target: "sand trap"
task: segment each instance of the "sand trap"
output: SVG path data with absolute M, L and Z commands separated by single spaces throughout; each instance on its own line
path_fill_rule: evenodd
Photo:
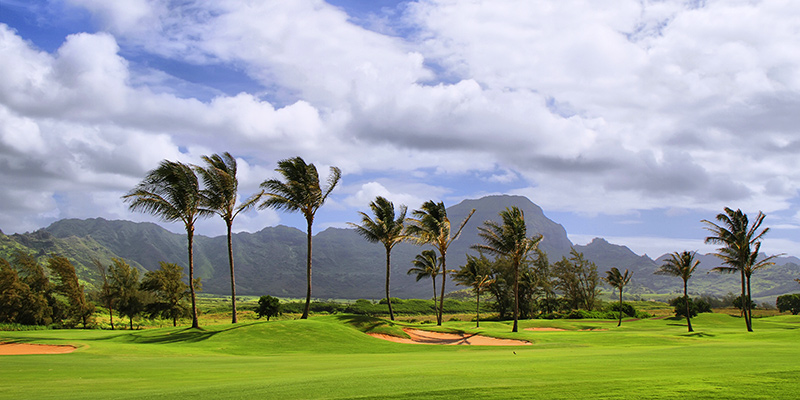
M 49 345 L 20 343 L 8 343 L 0 342 L 0 355 L 18 355 L 41 354 L 59 354 L 70 353 L 74 351 L 77 347 L 66 345 Z
M 531 343 L 523 340 L 503 339 L 488 337 L 475 334 L 462 334 L 434 332 L 405 328 L 404 332 L 408 334 L 411 338 L 403 338 L 382 334 L 375 334 L 371 333 L 368 335 L 378 338 L 398 343 L 422 344 L 439 345 L 474 345 L 497 346 L 508 346 L 531 345 Z

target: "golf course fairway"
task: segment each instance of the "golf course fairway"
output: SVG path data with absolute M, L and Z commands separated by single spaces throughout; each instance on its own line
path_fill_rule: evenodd
M 742 319 L 722 314 L 702 314 L 692 321 L 696 332 L 687 334 L 685 321 L 673 318 L 626 321 L 618 328 L 615 321 L 585 320 L 520 320 L 520 333 L 510 333 L 510 323 L 485 321 L 477 331 L 473 322 L 446 322 L 442 328 L 427 324 L 393 324 L 385 320 L 348 315 L 319 316 L 306 319 L 205 326 L 196 331 L 185 327 L 122 331 L 96 330 L 53 330 L 0 332 L 0 342 L 76 346 L 74 353 L 0 356 L 0 399 L 391 399 L 415 398 L 420 399 L 578 399 L 797 399 L 800 392 L 800 316 L 784 315 L 754 319 L 754 332 L 746 332 Z M 506 346 L 433 345 L 394 343 L 364 333 L 401 334 L 404 327 L 427 330 L 454 331 L 530 341 L 530 345 Z

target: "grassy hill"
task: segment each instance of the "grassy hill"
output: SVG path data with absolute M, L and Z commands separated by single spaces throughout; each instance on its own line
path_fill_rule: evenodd
M 511 398 L 700 399 L 794 399 L 800 391 L 798 316 L 780 316 L 755 319 L 755 333 L 746 333 L 740 319 L 722 314 L 704 314 L 694 320 L 696 332 L 688 335 L 681 320 L 655 319 L 626 322 L 618 329 L 613 322 L 595 320 L 521 321 L 522 332 L 511 335 L 509 323 L 487 322 L 480 330 L 481 334 L 530 340 L 533 346 L 494 347 L 484 346 L 433 346 L 391 343 L 362 334 L 365 325 L 388 325 L 384 320 L 368 320 L 346 315 L 316 317 L 310 319 L 209 326 L 201 330 L 170 328 L 135 331 L 63 330 L 57 331 L 0 332 L 0 340 L 75 345 L 80 348 L 75 353 L 56 355 L 1 356 L 0 399 L 97 398 L 133 399 L 152 398 L 232 399 L 255 398 L 330 399 L 361 398 L 507 399 Z M 475 332 L 469 322 L 447 322 L 443 329 Z M 562 328 L 567 331 L 529 331 L 534 327 Z

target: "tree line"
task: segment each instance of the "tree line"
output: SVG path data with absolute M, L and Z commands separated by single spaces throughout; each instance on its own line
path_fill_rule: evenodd
M 513 317 L 513 332 L 518 330 L 518 318 L 529 318 L 533 313 L 572 310 L 595 310 L 600 291 L 597 266 L 573 249 L 569 256 L 551 265 L 538 247 L 542 235 L 528 236 L 523 212 L 515 206 L 499 212 L 501 223 L 486 220 L 478 230 L 483 243 L 471 246 L 479 255 L 468 255 L 468 262 L 458 270 L 447 269 L 446 258 L 448 248 L 459 237 L 475 209 L 453 230 L 444 202 L 426 201 L 408 217 L 406 205 L 396 207 L 381 195 L 369 204 L 372 215 L 360 211 L 361 223 L 349 223 L 367 241 L 383 244 L 386 256 L 386 296 L 390 319 L 394 319 L 390 293 L 391 252 L 396 244 L 405 241 L 432 248 L 417 255 L 408 274 L 416 274 L 417 280 L 432 278 L 434 301 L 438 301 L 437 324 L 441 326 L 447 277 L 452 276 L 458 283 L 472 287 L 479 300 L 482 293 L 489 292 L 495 297 L 495 306 L 501 318 Z M 261 191 L 239 202 L 236 158 L 228 153 L 203 156 L 204 166 L 164 160 L 123 198 L 131 210 L 153 214 L 165 221 L 183 223 L 187 234 L 188 278 L 185 294 L 191 301 L 192 327 L 198 328 L 196 296 L 200 279 L 194 279 L 193 256 L 194 227 L 198 219 L 218 215 L 226 223 L 231 287 L 232 324 L 237 322 L 235 273 L 232 245 L 232 224 L 238 214 L 254 207 L 302 213 L 307 221 L 306 300 L 301 319 L 308 317 L 312 291 L 312 229 L 315 216 L 342 177 L 338 167 L 331 167 L 327 179 L 322 184 L 317 168 L 298 157 L 278 161 L 276 170 L 281 179 L 268 179 L 261 183 Z M 717 216 L 717 223 L 702 220 L 711 234 L 705 242 L 721 245 L 716 254 L 725 264 L 716 271 L 741 273 L 742 299 L 750 300 L 750 276 L 757 270 L 773 264 L 774 256 L 759 258 L 760 242 L 769 229 L 759 230 L 764 218 L 761 211 L 751 225 L 743 212 L 727 208 Z M 53 289 L 41 290 L 46 275 L 28 267 L 20 267 L 20 261 L 15 258 L 16 270 L 7 261 L 2 265 L 3 285 L 10 283 L 39 294 L 50 306 L 51 311 L 24 317 L 45 320 L 58 316 L 63 321 L 85 321 L 89 306 L 72 268 L 60 267 L 69 263 L 64 257 L 52 256 L 47 266 L 57 278 Z M 110 311 L 114 309 L 127 316 L 144 306 L 120 289 L 125 281 L 134 289 L 139 273 L 119 259 L 107 271 L 99 265 L 103 280 L 102 301 Z M 679 276 L 684 282 L 684 302 L 689 308 L 688 281 L 697 265 L 691 252 L 676 253 L 655 273 Z M 619 292 L 620 324 L 622 319 L 622 291 L 633 275 L 613 267 L 603 280 Z M 752 331 L 750 301 L 744 301 L 743 314 L 748 331 Z M 182 312 L 173 300 L 172 310 L 166 314 L 175 321 Z M 138 289 L 153 293 L 162 290 L 141 282 Z M 57 299 L 70 299 L 61 303 L 75 303 L 74 307 L 54 307 Z M 689 311 L 687 307 L 687 326 L 692 331 Z M 159 273 L 166 274 L 167 264 L 162 264 Z M 184 289 L 178 285 L 171 292 L 177 293 Z M 441 281 L 437 295 L 436 278 Z M 112 286 L 120 290 L 111 295 Z M 19 301 L 9 295 L 10 302 Z M 494 255 L 492 261 L 485 254 Z M 112 298 L 118 303 L 115 309 Z
M 86 292 L 84 285 L 80 284 L 73 264 L 65 257 L 54 255 L 48 256 L 43 267 L 32 255 L 17 250 L 8 260 L 0 257 L 0 322 L 27 325 L 52 325 L 70 328 L 80 326 L 88 328 L 94 325 L 95 303 L 102 305 L 109 313 L 111 329 L 114 329 L 114 312 L 129 319 L 130 326 L 133 330 L 133 318 L 141 314 L 146 314 L 153 318 L 157 317 L 171 319 L 176 327 L 178 319 L 190 315 L 186 301 L 189 293 L 182 266 L 162 262 L 159 269 L 146 272 L 141 280 L 139 270 L 118 259 L 112 259 L 112 264 L 107 266 L 94 259 L 102 280 L 97 290 Z

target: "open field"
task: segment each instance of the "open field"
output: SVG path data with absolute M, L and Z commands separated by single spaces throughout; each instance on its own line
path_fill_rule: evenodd
M 479 331 L 491 336 L 529 340 L 534 345 L 505 347 L 398 344 L 371 337 L 362 332 L 399 333 L 404 326 L 434 329 L 430 324 L 389 324 L 382 320 L 348 315 L 319 316 L 312 319 L 209 325 L 198 331 L 181 327 L 130 331 L 81 330 L 0 332 L 0 341 L 74 345 L 79 348 L 71 354 L 0 356 L 0 399 L 38 398 L 107 398 L 128 399 L 151 398 L 237 399 L 256 398 L 564 398 L 644 399 L 723 398 L 798 398 L 800 383 L 800 316 L 781 315 L 754 319 L 755 333 L 745 333 L 743 322 L 734 316 L 704 313 L 693 321 L 697 332 L 688 335 L 683 320 L 653 319 L 626 322 L 619 328 L 611 321 L 585 320 L 521 321 L 521 333 L 512 334 L 508 323 L 485 321 Z M 473 331 L 473 322 L 447 322 L 441 330 Z M 523 330 L 535 327 L 561 328 L 567 331 Z

